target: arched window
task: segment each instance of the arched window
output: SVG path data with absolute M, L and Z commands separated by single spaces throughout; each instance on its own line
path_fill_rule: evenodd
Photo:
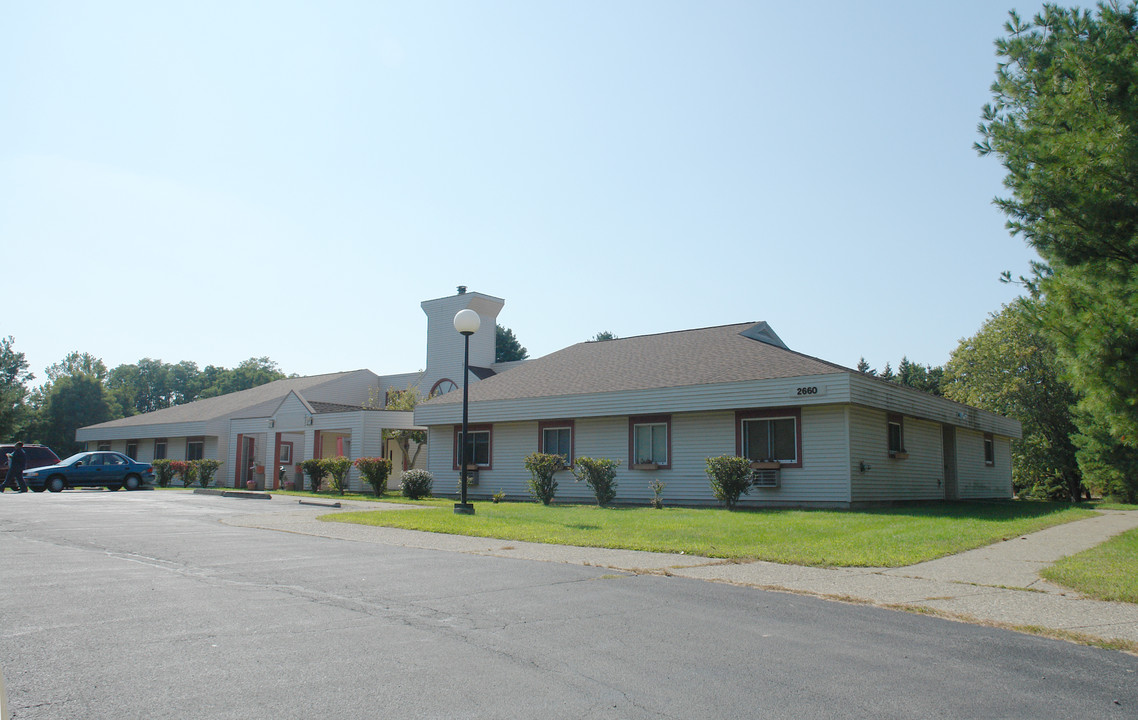
M 459 388 L 457 384 L 450 379 L 444 378 L 435 383 L 430 392 L 427 398 L 433 398 Z

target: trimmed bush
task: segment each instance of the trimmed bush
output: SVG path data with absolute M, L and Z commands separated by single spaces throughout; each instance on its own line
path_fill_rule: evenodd
M 603 506 L 615 499 L 616 495 L 616 469 L 619 464 L 617 460 L 602 458 L 579 457 L 575 459 L 572 472 L 577 482 L 584 481 L 594 493 L 598 506 Z
M 400 486 L 400 490 L 405 497 L 415 500 L 431 496 L 433 484 L 433 476 L 430 472 L 420 469 L 412 469 L 403 473 Z
M 183 486 L 188 488 L 194 483 L 196 475 L 196 467 L 192 461 L 173 461 L 171 464 L 173 471 L 183 484 Z
M 303 470 L 308 476 L 310 480 L 310 490 L 313 492 L 318 492 L 323 478 L 327 473 L 327 467 L 323 460 L 317 458 L 313 458 L 304 461 L 300 464 Z
M 706 458 L 707 474 L 715 497 L 729 509 L 733 509 L 737 503 L 741 494 L 749 493 L 751 471 L 749 458 L 726 456 Z
M 565 469 L 565 458 L 559 454 L 535 453 L 531 454 L 524 459 L 525 466 L 531 473 L 529 484 L 530 495 L 547 506 L 553 501 L 558 484 L 554 477 L 557 471 Z
M 156 482 L 160 487 L 165 488 L 169 486 L 175 474 L 173 467 L 172 468 L 173 461 L 168 459 L 156 459 L 150 464 L 154 469 L 156 476 Z
M 196 477 L 200 487 L 204 488 L 208 486 L 222 464 L 221 461 L 210 459 L 200 459 L 189 462 L 194 465 Z
M 391 461 L 387 459 L 378 457 L 367 457 L 357 459 L 354 464 L 359 470 L 362 477 L 373 489 L 376 496 L 381 496 L 385 492 L 392 467 Z
M 343 456 L 339 456 L 332 458 L 327 458 L 323 460 L 326 471 L 331 478 L 331 484 L 333 489 L 343 496 L 347 475 L 352 466 L 351 460 Z

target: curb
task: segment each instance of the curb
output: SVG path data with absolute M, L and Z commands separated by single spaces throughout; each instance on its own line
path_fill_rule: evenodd
M 202 488 L 198 488 L 193 491 L 194 494 L 213 495 L 225 497 L 230 497 L 250 499 L 273 499 L 270 494 L 263 492 L 233 490 Z

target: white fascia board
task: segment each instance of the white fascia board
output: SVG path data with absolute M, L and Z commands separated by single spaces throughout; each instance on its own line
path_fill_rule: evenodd
M 469 421 L 478 423 L 613 416 L 834 404 L 850 402 L 848 372 L 797 377 L 604 393 L 475 402 L 470 403 Z M 415 423 L 429 426 L 461 423 L 461 403 L 448 403 L 415 408 Z
M 931 421 L 1017 439 L 1022 439 L 1022 424 L 1017 420 L 1004 416 L 883 380 L 858 374 L 851 374 L 851 393 L 854 404 L 871 407 Z
M 216 421 L 196 421 L 190 422 L 125 426 L 120 427 L 88 428 L 81 428 L 76 430 L 76 442 L 83 442 L 103 440 L 121 440 L 163 438 L 172 437 L 191 437 L 217 435 L 211 427 L 217 425 Z

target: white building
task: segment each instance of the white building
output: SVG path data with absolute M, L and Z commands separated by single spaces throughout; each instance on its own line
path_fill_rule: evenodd
M 583 456 L 620 459 L 617 502 L 646 503 L 653 479 L 665 483 L 664 501 L 674 504 L 714 504 L 705 469 L 707 457 L 741 454 L 755 461 L 756 483 L 743 505 L 846 507 L 907 500 L 1005 498 L 1012 496 L 1010 441 L 1022 437 L 1019 422 L 891 383 L 788 349 L 766 323 L 748 323 L 573 345 L 536 360 L 495 364 L 495 321 L 505 301 L 461 288 L 458 294 L 421 303 L 427 318 L 426 370 L 381 378 L 367 370 L 282 380 L 257 388 L 80 429 L 76 437 L 91 449 L 110 448 L 145 461 L 158 457 L 223 459 L 220 484 L 242 486 L 250 479 L 263 489 L 280 486 L 275 468 L 285 467 L 285 480 L 298 480 L 296 464 L 305 458 L 385 456 L 393 459 L 393 486 L 403 468 L 425 465 L 435 476 L 435 493 L 445 495 L 457 487 L 462 385 L 470 388 L 470 450 L 478 470 L 469 494 L 476 499 L 499 491 L 525 498 L 529 476 L 523 458 L 535 451 L 563 453 L 570 461 Z M 470 338 L 470 374 L 463 378 L 463 337 L 453 329 L 453 316 L 464 308 L 478 312 L 482 328 Z M 383 440 L 384 429 L 426 429 L 429 442 L 406 458 L 394 442 Z M 416 386 L 425 399 L 413 413 L 384 410 L 388 393 Z M 590 501 L 589 491 L 566 471 L 559 478 L 558 500 Z M 355 469 L 348 486 L 362 488 Z
M 651 481 L 663 481 L 665 502 L 694 505 L 715 503 L 705 470 L 706 458 L 730 454 L 750 457 L 756 470 L 755 484 L 742 505 L 846 507 L 910 500 L 1000 498 L 1012 497 L 1010 441 L 1021 437 L 1020 422 L 865 375 L 788 349 L 766 323 L 747 323 L 606 341 L 580 343 L 471 384 L 469 414 L 471 444 L 468 451 L 478 469 L 473 498 L 501 491 L 512 497 L 526 497 L 529 475 L 522 460 L 533 451 L 561 453 L 570 461 L 583 456 L 619 459 L 617 502 L 643 503 L 652 498 Z M 415 424 L 429 427 L 428 464 L 438 489 L 457 484 L 462 394 L 457 392 L 429 400 L 415 408 Z M 590 491 L 566 470 L 559 475 L 558 500 L 591 501 Z

